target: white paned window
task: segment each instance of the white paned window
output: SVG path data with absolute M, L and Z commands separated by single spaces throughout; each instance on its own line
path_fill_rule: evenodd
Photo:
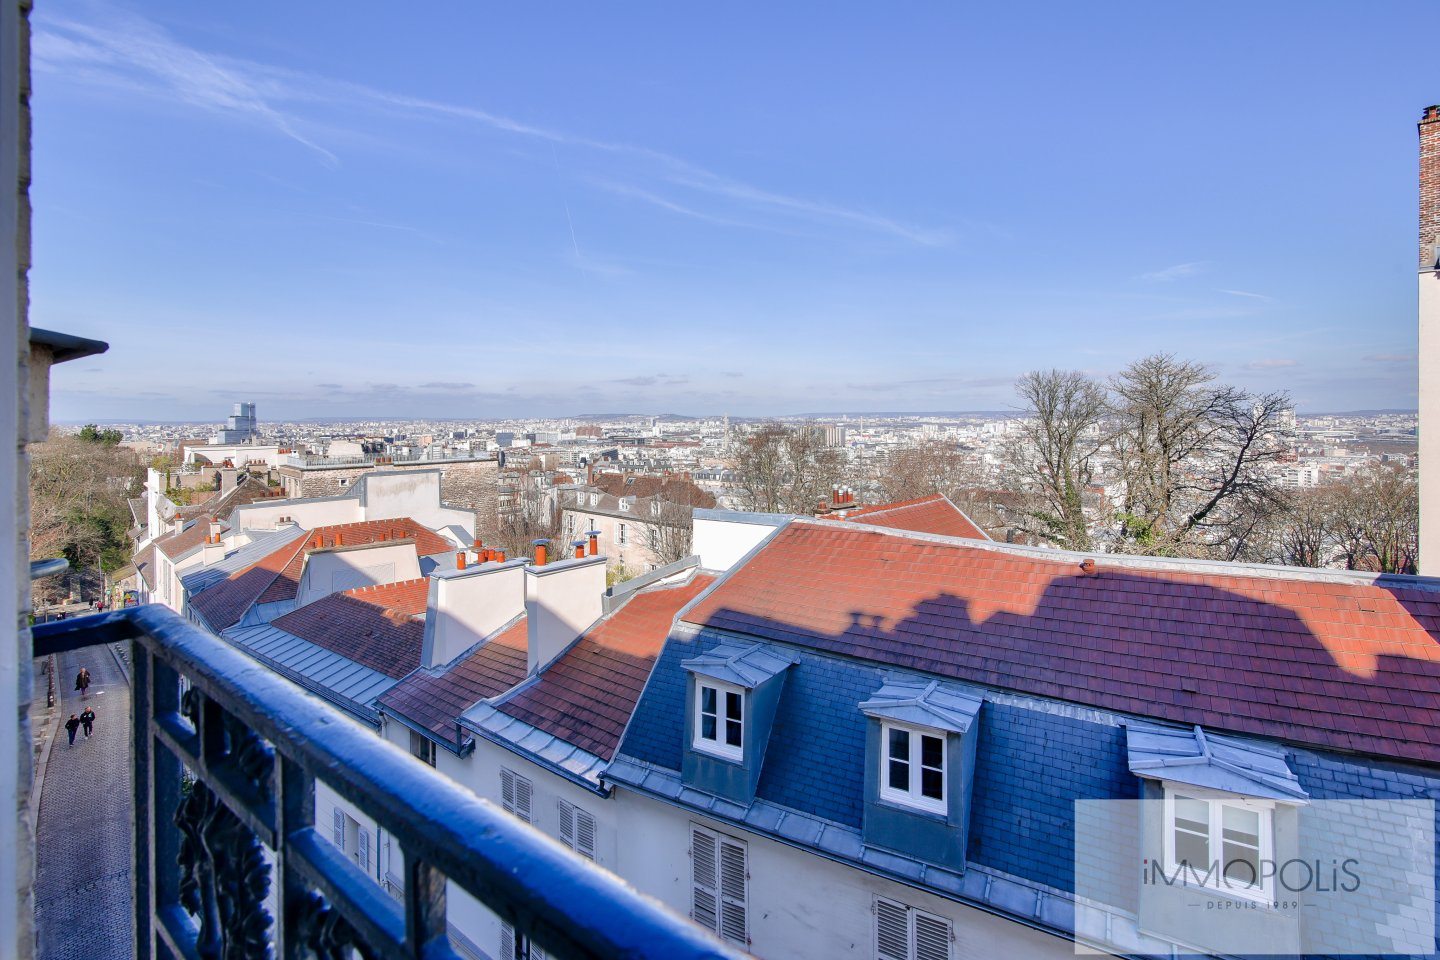
M 950 960 L 952 936 L 950 921 L 944 918 L 928 914 L 896 901 L 877 899 L 874 904 L 875 924 L 875 955 L 878 960 Z
M 562 799 L 557 801 L 559 820 L 559 839 L 565 846 L 591 861 L 595 860 L 595 842 L 596 830 L 594 818 L 582 809 Z
M 738 761 L 743 759 L 744 722 L 743 717 L 745 692 L 742 688 L 716 681 L 697 678 L 695 708 L 693 746 L 697 749 L 724 758 Z
M 516 932 L 513 926 L 502 921 L 500 936 L 500 960 L 546 960 L 546 953 L 525 936 Z
M 503 767 L 500 771 L 502 806 L 505 810 L 527 823 L 532 822 L 531 803 L 533 789 L 531 781 Z
M 727 940 L 742 945 L 748 945 L 747 901 L 748 874 L 746 845 L 742 842 L 691 824 L 692 898 L 691 919 Z
M 1263 866 L 1266 861 L 1273 861 L 1273 803 L 1167 782 L 1164 794 L 1166 875 L 1179 874 L 1179 879 L 1188 885 L 1200 886 L 1253 899 L 1270 900 L 1272 882 Z
M 628 536 L 627 525 L 621 522 L 618 526 L 618 532 L 617 541 L 619 545 L 627 545 L 628 541 Z
M 942 814 L 947 812 L 946 759 L 946 736 L 940 731 L 883 723 L 881 732 L 882 744 L 880 760 L 880 795 L 883 800 Z

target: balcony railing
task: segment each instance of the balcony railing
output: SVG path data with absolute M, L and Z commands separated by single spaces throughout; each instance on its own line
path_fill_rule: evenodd
M 458 957 L 447 936 L 446 897 L 447 877 L 556 958 L 739 958 L 741 954 L 396 748 L 223 642 L 157 604 L 33 627 L 36 657 L 114 641 L 131 641 L 134 819 L 135 956 L 142 958 L 336 958 L 350 954 L 390 960 Z M 398 900 L 356 866 L 314 827 L 315 780 L 319 779 L 372 818 L 401 846 L 405 866 Z M 278 904 L 279 917 L 272 917 L 266 901 Z

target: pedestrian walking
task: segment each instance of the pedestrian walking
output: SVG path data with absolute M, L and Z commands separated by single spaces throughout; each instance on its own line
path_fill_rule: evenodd
M 75 689 L 81 693 L 82 699 L 86 698 L 88 689 L 91 684 L 91 678 L 88 669 L 82 667 L 78 673 L 75 682 Z
M 93 727 L 96 715 L 92 708 L 87 707 L 80 715 L 79 719 L 83 730 L 84 735 L 87 739 L 92 735 Z
M 77 716 L 72 713 L 70 717 L 64 725 L 67 731 L 69 740 L 69 745 L 73 746 L 76 736 L 77 731 L 82 723 Z

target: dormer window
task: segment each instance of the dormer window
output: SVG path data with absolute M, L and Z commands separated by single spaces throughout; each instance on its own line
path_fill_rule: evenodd
M 882 757 L 881 785 L 880 796 L 884 800 L 942 814 L 946 813 L 946 790 L 945 735 L 943 731 L 884 722 L 882 736 L 886 748 Z
M 744 689 L 734 685 L 706 680 L 697 681 L 696 710 L 693 747 L 724 759 L 739 761 L 743 756 L 744 734 Z

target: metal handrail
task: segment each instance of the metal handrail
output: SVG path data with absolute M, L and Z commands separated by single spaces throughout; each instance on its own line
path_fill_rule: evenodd
M 155 604 L 33 627 L 36 656 L 121 640 L 133 641 L 132 665 L 136 818 L 136 955 L 210 956 L 237 932 L 222 925 L 237 912 L 215 907 L 226 883 L 229 861 L 192 870 L 184 884 L 166 864 L 221 846 L 214 838 L 186 847 L 186 838 L 223 820 L 227 837 L 251 837 L 271 849 L 283 905 L 275 931 L 282 960 L 335 944 L 363 943 L 372 956 L 407 960 L 455 956 L 448 943 L 445 898 L 447 878 L 558 958 L 737 958 L 744 955 L 414 758 L 219 639 Z M 403 902 L 397 902 L 314 829 L 314 785 L 317 778 L 368 815 L 400 845 L 405 865 Z M 197 803 L 213 802 L 204 820 L 185 819 Z M 182 768 L 195 778 L 182 799 Z M 233 822 L 213 815 L 220 804 L 233 815 Z M 235 895 L 256 902 L 251 888 L 237 888 Z M 180 699 L 182 676 L 190 692 Z

